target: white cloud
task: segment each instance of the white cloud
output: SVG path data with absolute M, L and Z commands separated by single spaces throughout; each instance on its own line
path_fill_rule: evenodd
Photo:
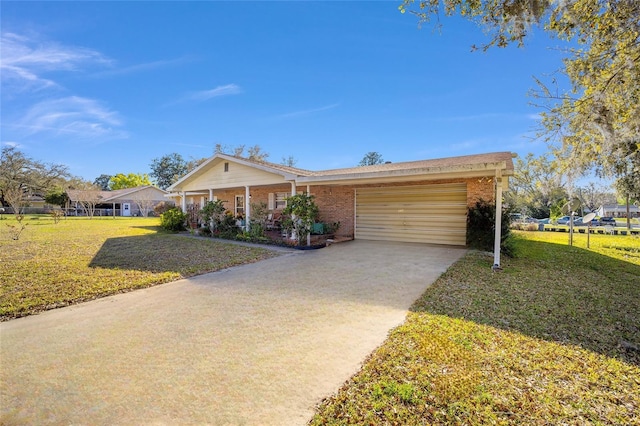
M 57 86 L 56 82 L 45 77 L 44 74 L 49 71 L 76 71 L 90 64 L 110 64 L 111 61 L 95 50 L 73 46 L 67 46 L 52 42 L 46 42 L 9 32 L 3 32 L 0 36 L 0 43 L 2 47 L 2 56 L 0 60 L 0 69 L 2 73 L 2 83 L 5 90 L 24 91 L 35 91 Z
M 286 118 L 290 118 L 307 115 L 332 109 L 337 107 L 341 104 L 337 103 L 332 104 L 316 108 L 291 112 L 279 115 L 277 118 L 285 119 Z
M 2 141 L 1 143 L 0 141 L 0 145 L 5 146 L 17 148 L 21 146 L 22 145 L 17 142 L 11 141 Z
M 105 77 L 129 74 L 151 70 L 179 64 L 189 61 L 191 59 L 187 57 L 181 57 L 181 58 L 165 60 L 160 60 L 132 65 L 125 67 L 102 71 L 93 74 L 94 77 Z
M 228 85 L 219 86 L 213 89 L 189 93 L 182 98 L 183 101 L 205 101 L 214 98 L 223 96 L 234 95 L 242 93 L 242 89 L 238 85 L 234 84 L 226 84 Z
M 122 121 L 117 113 L 108 109 L 95 100 L 74 96 L 44 101 L 33 105 L 17 126 L 25 130 L 27 134 L 45 133 L 55 137 L 60 136 L 82 139 L 95 139 L 99 140 L 121 138 L 126 138 L 127 134 L 119 128 L 123 125 Z

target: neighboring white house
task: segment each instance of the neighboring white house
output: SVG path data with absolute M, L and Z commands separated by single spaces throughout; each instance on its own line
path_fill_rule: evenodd
M 109 191 L 101 191 L 67 190 L 67 194 L 70 200 L 70 205 L 77 214 L 86 214 L 86 206 L 90 205 L 96 210 L 98 215 L 117 216 L 148 216 L 159 203 L 167 201 L 166 195 L 169 193 L 152 185 Z
M 627 205 L 611 204 L 606 204 L 600 206 L 596 211 L 597 216 L 604 217 L 626 217 L 627 211 Z M 629 211 L 630 217 L 640 217 L 640 208 L 635 205 L 629 205 Z

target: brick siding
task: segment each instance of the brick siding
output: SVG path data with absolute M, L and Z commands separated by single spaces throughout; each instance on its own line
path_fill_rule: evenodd
M 403 182 L 384 184 L 354 185 L 343 186 L 329 185 L 310 186 L 310 193 L 315 196 L 315 201 L 319 209 L 319 221 L 326 223 L 340 222 L 340 227 L 336 235 L 353 238 L 355 230 L 355 188 L 388 187 L 443 184 L 465 182 L 467 189 L 467 206 L 472 206 L 480 199 L 491 202 L 495 199 L 493 178 L 482 178 L 455 179 L 430 181 Z M 250 204 L 265 202 L 268 206 L 268 193 L 291 192 L 291 186 L 286 184 L 276 186 L 254 187 L 250 189 L 251 197 Z M 235 195 L 245 195 L 244 187 L 233 190 L 214 190 L 214 195 L 219 200 L 225 201 L 225 208 L 233 212 Z M 297 187 L 298 193 L 306 191 L 306 187 Z

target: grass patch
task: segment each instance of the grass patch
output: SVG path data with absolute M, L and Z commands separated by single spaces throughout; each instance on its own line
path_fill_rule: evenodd
M 503 260 L 503 272 L 491 272 L 492 256 L 471 251 L 437 280 L 414 305 L 404 324 L 392 331 L 386 342 L 370 356 L 361 370 L 339 392 L 321 403 L 311 425 L 363 424 L 640 424 L 640 308 L 640 259 L 632 249 L 640 245 L 638 237 L 591 235 L 591 250 L 586 249 L 586 235 L 574 239 L 574 247 L 567 247 L 567 234 L 515 232 L 518 258 Z
M 185 235 L 168 234 L 161 231 L 158 218 L 68 218 L 55 224 L 51 218 L 34 216 L 28 218 L 28 226 L 18 241 L 11 240 L 6 224 L 15 224 L 15 219 L 5 216 L 0 224 L 0 319 L 5 320 L 35 313 L 44 310 L 89 300 L 122 292 L 168 282 L 178 279 L 252 262 L 274 256 L 274 252 L 258 248 L 235 245 L 216 240 L 191 238 Z

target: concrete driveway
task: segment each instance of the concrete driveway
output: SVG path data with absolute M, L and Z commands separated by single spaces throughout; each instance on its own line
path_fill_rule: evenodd
M 1 387 L 0 424 L 81 424 L 102 425 L 123 424 L 304 425 L 313 414 L 315 405 L 338 389 L 360 367 L 366 356 L 384 341 L 390 329 L 402 323 L 412 302 L 444 271 L 464 253 L 464 249 L 413 244 L 354 241 L 312 251 L 297 251 L 264 261 L 60 309 L 0 324 Z

